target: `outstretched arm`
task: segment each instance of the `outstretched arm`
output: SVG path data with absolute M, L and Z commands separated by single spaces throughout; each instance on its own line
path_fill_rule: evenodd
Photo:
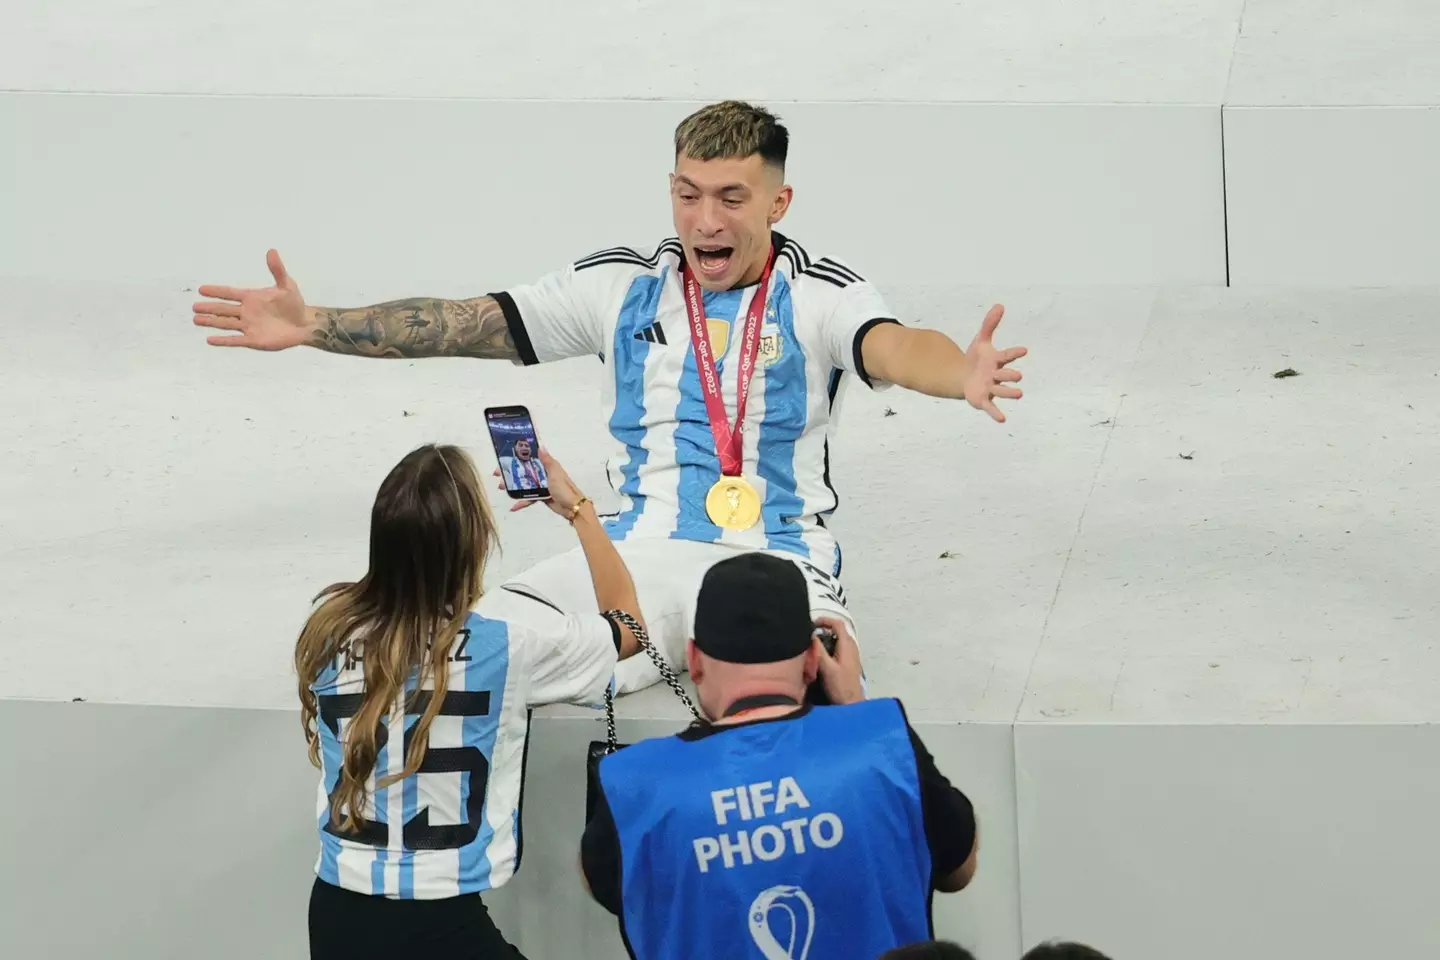
M 959 345 L 941 331 L 906 327 L 891 323 L 878 325 L 867 332 L 862 347 L 866 372 L 874 380 L 893 384 L 932 396 L 955 399 L 963 396 L 963 385 L 970 367 L 969 359 Z
M 204 285 L 198 292 L 208 299 L 193 304 L 194 324 L 229 332 L 207 338 L 208 344 L 273 351 L 304 345 L 339 354 L 385 358 L 464 357 L 516 360 L 520 355 L 499 302 L 492 295 L 460 300 L 419 297 L 354 308 L 315 307 L 306 304 L 294 279 L 289 275 L 275 249 L 267 253 L 267 265 L 275 281 L 273 286 L 256 288 Z
M 997 305 L 987 315 L 979 332 L 966 351 L 940 331 L 904 327 L 895 323 L 878 323 L 865 333 L 861 346 L 865 371 L 872 380 L 887 382 L 932 396 L 966 400 L 999 422 L 1004 422 L 1006 416 L 994 405 L 993 398 L 1020 399 L 1022 390 L 1006 384 L 1022 379 L 1022 373 L 1007 366 L 1029 353 L 1024 346 L 997 351 L 992 342 L 993 334 L 1003 314 L 1003 308 Z
M 461 300 L 449 300 L 425 297 L 405 299 L 354 308 L 306 307 L 308 334 L 304 344 L 331 353 L 387 358 L 461 357 L 515 360 L 519 354 L 500 306 L 492 296 Z

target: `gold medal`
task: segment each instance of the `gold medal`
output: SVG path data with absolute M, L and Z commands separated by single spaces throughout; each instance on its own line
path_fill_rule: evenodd
M 712 522 L 726 530 L 743 531 L 755 525 L 761 514 L 761 497 L 752 485 L 739 475 L 743 467 L 743 447 L 741 434 L 767 300 L 767 292 L 776 254 L 772 246 L 757 288 L 747 309 L 737 375 L 736 418 L 732 429 L 725 406 L 715 354 L 724 354 L 727 343 L 715 344 L 707 328 L 711 325 L 704 313 L 702 292 L 692 273 L 682 265 L 686 312 L 689 320 L 692 346 L 721 473 L 706 495 L 706 511 Z
M 710 488 L 706 498 L 706 509 L 711 520 L 717 525 L 730 531 L 740 531 L 750 528 L 759 520 L 761 509 L 761 499 L 754 487 L 740 476 L 723 476 Z

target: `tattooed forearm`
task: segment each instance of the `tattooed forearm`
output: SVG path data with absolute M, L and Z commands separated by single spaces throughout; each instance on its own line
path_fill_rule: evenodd
M 470 357 L 493 359 L 513 359 L 519 356 L 499 304 L 491 296 L 468 300 L 446 300 L 435 298 L 413 298 L 350 309 L 313 307 L 315 326 L 308 345 L 333 353 L 386 358 Z

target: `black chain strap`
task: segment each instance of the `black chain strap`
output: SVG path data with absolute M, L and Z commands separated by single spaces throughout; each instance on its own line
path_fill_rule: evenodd
M 623 611 L 616 609 L 602 612 L 602 615 L 629 628 L 657 668 L 665 681 L 690 711 L 696 721 L 702 721 L 701 715 L 679 680 L 676 673 L 653 647 L 644 628 L 634 617 Z M 605 699 L 607 734 L 607 753 L 617 751 L 618 743 L 613 704 L 613 683 L 606 688 Z

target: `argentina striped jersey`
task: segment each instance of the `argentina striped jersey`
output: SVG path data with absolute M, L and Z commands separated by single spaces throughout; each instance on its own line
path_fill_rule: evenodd
M 363 641 L 352 644 L 310 685 L 318 700 L 321 773 L 316 808 L 320 847 L 315 869 L 319 879 L 354 892 L 404 899 L 435 899 L 490 890 L 508 882 L 520 865 L 522 784 L 531 708 L 548 703 L 566 702 L 593 705 L 602 701 L 616 664 L 615 635 L 609 622 L 598 615 L 566 616 L 537 601 L 503 590 L 487 592 L 469 617 L 446 662 L 448 688 L 429 733 L 426 756 L 417 773 L 383 788 L 376 780 L 402 771 L 415 726 L 428 701 L 429 681 L 409 710 L 392 709 L 380 725 L 376 771 L 367 780 L 364 816 L 370 823 L 360 834 L 342 833 L 330 820 L 330 798 L 338 782 L 350 722 L 360 708 L 365 688 Z
M 611 538 L 666 537 L 788 551 L 838 575 L 841 551 L 824 522 L 839 503 L 829 472 L 829 447 L 843 394 L 852 376 L 868 383 L 859 346 L 864 334 L 873 324 L 894 320 L 877 289 L 839 260 L 812 257 L 794 241 L 772 232 L 776 257 L 743 428 L 743 472 L 762 497 L 762 520 L 747 531 L 727 531 L 710 522 L 704 507 L 706 493 L 721 473 L 691 341 L 680 273 L 682 246 L 674 237 L 646 250 L 620 247 L 598 252 L 530 283 L 494 295 L 505 313 L 522 364 L 532 364 L 582 356 L 598 356 L 606 366 L 604 401 L 613 445 L 606 469 L 622 507 L 606 524 Z M 706 320 L 730 423 L 735 419 L 741 332 L 756 285 L 704 294 Z

